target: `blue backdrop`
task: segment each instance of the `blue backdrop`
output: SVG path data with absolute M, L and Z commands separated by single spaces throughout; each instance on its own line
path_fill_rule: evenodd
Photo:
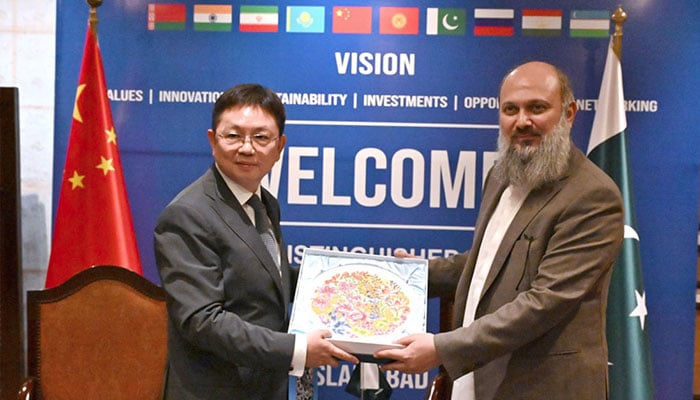
M 212 161 L 206 137 L 212 104 L 219 92 L 240 82 L 259 82 L 276 90 L 286 102 L 288 146 L 266 184 L 280 200 L 290 260 L 298 265 L 303 247 L 317 247 L 387 255 L 400 246 L 427 257 L 446 255 L 469 248 L 478 209 L 482 179 L 493 160 L 497 134 L 497 92 L 500 79 L 512 66 L 535 58 L 555 63 L 571 76 L 580 111 L 573 128 L 573 139 L 585 152 L 612 27 L 600 37 L 578 37 L 570 30 L 577 11 L 605 11 L 609 16 L 620 1 L 576 0 L 564 3 L 551 0 L 529 0 L 516 8 L 502 0 L 483 0 L 477 5 L 455 0 L 377 2 L 354 0 L 333 4 L 323 1 L 171 1 L 184 7 L 180 30 L 149 29 L 149 6 L 154 0 L 107 0 L 99 9 L 99 39 L 131 207 L 145 276 L 158 283 L 152 248 L 152 232 L 157 216 L 173 196 L 208 168 Z M 700 140 L 697 131 L 700 78 L 693 72 L 700 61 L 700 2 L 680 0 L 671 5 L 661 0 L 621 1 L 629 17 L 624 25 L 623 72 L 628 109 L 628 136 L 647 302 L 657 399 L 689 399 L 692 389 L 698 187 Z M 85 1 L 58 1 L 57 36 L 54 188 L 61 177 L 89 12 Z M 241 6 L 274 4 L 277 8 L 278 31 L 267 33 L 241 32 L 239 21 Z M 193 21 L 194 5 L 207 3 L 232 5 L 230 29 L 216 32 L 196 30 Z M 333 32 L 336 6 L 371 7 L 370 34 L 342 34 Z M 427 35 L 428 7 L 463 9 L 464 32 L 454 35 Z M 549 36 L 530 36 L 523 28 L 525 10 L 560 10 L 562 29 Z M 380 20 L 389 7 L 409 7 L 409 29 L 415 14 L 415 34 L 384 34 Z M 350 369 L 319 369 L 320 398 L 353 398 L 341 391 Z M 422 399 L 428 375 L 390 375 L 397 399 Z M 497 23 L 513 33 L 506 36 L 481 36 L 479 28 L 494 21 L 477 17 L 491 9 L 513 10 Z M 302 32 L 295 16 L 302 6 L 323 7 L 313 21 L 325 23 L 317 33 Z M 430 330 L 437 331 L 437 303 L 430 302 Z M 156 22 L 164 16 L 156 11 Z

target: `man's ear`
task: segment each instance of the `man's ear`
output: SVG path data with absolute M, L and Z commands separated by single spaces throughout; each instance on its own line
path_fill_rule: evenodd
M 569 123 L 569 124 L 573 124 L 574 119 L 578 109 L 575 101 L 573 101 L 567 106 L 566 111 L 566 118 Z

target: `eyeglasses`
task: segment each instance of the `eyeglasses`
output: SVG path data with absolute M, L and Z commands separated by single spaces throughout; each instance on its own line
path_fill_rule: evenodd
M 227 146 L 243 146 L 247 140 L 256 148 L 264 148 L 268 146 L 273 142 L 279 139 L 279 136 L 273 138 L 269 135 L 265 133 L 257 133 L 253 135 L 243 135 L 233 131 L 223 134 L 217 134 Z

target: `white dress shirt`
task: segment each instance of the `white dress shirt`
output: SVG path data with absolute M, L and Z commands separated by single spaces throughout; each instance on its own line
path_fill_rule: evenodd
M 476 309 L 487 277 L 498 249 L 508 228 L 527 196 L 528 192 L 510 185 L 505 189 L 500 198 L 497 206 L 487 225 L 479 250 L 467 298 L 463 322 L 463 326 L 468 326 L 474 321 Z M 475 400 L 474 373 L 470 372 L 454 381 L 451 400 Z

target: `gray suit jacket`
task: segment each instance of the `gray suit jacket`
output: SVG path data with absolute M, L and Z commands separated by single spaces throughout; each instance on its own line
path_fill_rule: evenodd
M 455 293 L 454 324 L 457 329 L 436 335 L 434 341 L 447 372 L 454 379 L 475 370 L 476 399 L 481 400 L 494 399 L 556 399 L 599 400 L 607 398 L 607 349 L 605 333 L 605 316 L 611 269 L 623 239 L 623 213 L 620 193 L 614 182 L 572 145 L 568 174 L 557 182 L 530 193 L 505 234 L 489 273 L 476 312 L 476 320 L 468 327 L 461 327 L 467 295 L 477 256 L 477 250 L 446 259 L 432 260 L 430 266 L 430 291 L 436 293 L 454 289 L 454 282 L 458 282 Z M 472 248 L 478 250 L 488 221 L 507 185 L 491 175 L 485 184 L 481 208 L 477 221 Z
M 156 260 L 163 286 L 167 293 L 167 307 L 169 316 L 168 367 L 165 394 L 166 399 L 286 399 L 289 372 L 294 346 L 294 336 L 287 333 L 292 279 L 280 230 L 280 214 L 278 202 L 263 188 L 262 199 L 269 211 L 271 221 L 281 247 L 282 276 L 252 223 L 213 165 L 207 172 L 176 196 L 159 217 L 154 235 Z

